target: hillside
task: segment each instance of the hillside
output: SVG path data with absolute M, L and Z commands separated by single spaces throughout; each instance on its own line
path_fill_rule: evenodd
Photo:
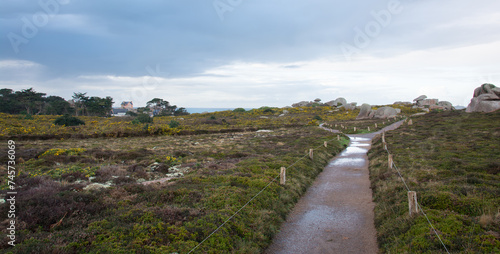
M 388 149 L 394 158 L 394 162 L 410 189 L 417 192 L 418 201 L 449 251 L 455 253 L 491 253 L 500 251 L 500 117 L 500 112 L 486 113 L 466 113 L 462 111 L 452 111 L 439 113 L 434 112 L 426 115 L 412 118 L 412 125 L 406 124 L 394 131 L 386 134 Z M 369 153 L 372 187 L 376 204 L 375 213 L 375 223 L 378 233 L 379 246 L 383 252 L 392 253 L 410 252 L 423 253 L 446 252 L 424 215 L 409 217 L 407 190 L 395 169 L 388 170 L 388 156 L 382 145 L 381 137 L 377 137 Z

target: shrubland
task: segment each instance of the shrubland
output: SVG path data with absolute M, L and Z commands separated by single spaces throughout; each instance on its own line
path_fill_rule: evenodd
M 426 115 L 412 118 L 412 125 L 405 124 L 398 129 L 387 133 L 386 137 L 389 151 L 394 157 L 394 161 L 411 190 L 416 191 L 418 201 L 450 253 L 500 253 L 500 124 L 500 112 L 471 114 L 460 111 L 449 112 L 432 112 Z M 387 153 L 383 148 L 380 137 L 374 139 L 372 148 L 369 153 L 370 163 L 370 175 L 375 203 L 375 220 L 381 252 L 394 253 L 441 253 L 445 250 L 424 215 L 409 216 L 407 190 L 395 169 L 388 169 Z

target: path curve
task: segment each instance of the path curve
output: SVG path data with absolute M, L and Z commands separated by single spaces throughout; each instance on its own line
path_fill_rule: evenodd
M 295 206 L 283 224 L 280 231 L 275 237 L 272 244 L 265 252 L 269 254 L 280 253 L 316 253 L 320 254 L 337 253 L 378 253 L 374 223 L 374 218 L 372 196 L 372 192 L 370 188 L 367 153 L 371 146 L 371 139 L 382 132 L 397 129 L 404 121 L 399 121 L 377 132 L 366 134 L 347 135 L 350 139 L 350 144 L 342 153 L 338 155 L 330 162 Z M 331 130 L 337 134 L 336 130 Z

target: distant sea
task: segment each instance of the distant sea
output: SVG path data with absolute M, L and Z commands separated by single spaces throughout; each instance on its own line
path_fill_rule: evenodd
M 236 108 L 186 108 L 187 112 L 192 113 L 202 113 L 207 112 L 211 113 L 212 112 L 225 111 L 229 110 L 233 110 Z M 245 110 L 250 110 L 253 108 L 245 108 Z

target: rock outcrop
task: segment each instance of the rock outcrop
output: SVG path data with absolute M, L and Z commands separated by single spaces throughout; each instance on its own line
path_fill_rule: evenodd
M 347 110 L 355 110 L 356 108 L 357 103 L 355 102 L 351 102 L 353 103 L 349 103 L 342 106 L 341 107 L 345 108 Z
M 378 119 L 382 119 L 395 118 L 401 111 L 397 109 L 390 107 L 382 107 L 376 110 L 372 110 L 370 105 L 368 104 L 363 104 L 361 107 L 360 113 L 358 115 L 356 119 L 358 120 L 369 119 L 374 119 L 372 118 Z
M 454 110 L 454 108 L 452 104 L 453 103 L 451 103 L 447 101 L 440 101 L 439 103 L 438 101 L 438 106 L 445 108 L 443 109 L 446 110 Z
M 381 119 L 395 118 L 397 115 L 398 114 L 396 109 L 391 107 L 381 107 L 375 111 L 374 118 Z
M 414 104 L 413 108 L 419 108 L 427 111 L 428 110 L 454 110 L 454 108 L 450 102 L 445 101 L 441 101 L 441 102 L 437 99 L 428 99 L 426 95 L 421 95 L 413 100 L 415 105 Z
M 310 102 L 304 101 L 303 101 L 296 103 L 292 104 L 292 107 L 303 107 L 308 106 Z
M 318 98 L 313 101 L 303 101 L 296 103 L 292 104 L 292 107 L 308 107 L 316 105 L 323 106 L 338 107 L 342 106 L 347 105 L 347 102 L 345 98 L 340 97 L 335 100 L 330 101 L 325 103 L 321 103 L 321 99 Z
M 492 84 L 484 84 L 474 90 L 474 94 L 472 99 L 465 112 L 492 112 L 500 109 L 500 89 Z
M 397 101 L 392 104 L 394 105 L 410 105 L 410 106 L 414 103 L 410 102 Z
M 366 104 L 362 104 L 360 111 L 360 112 L 356 118 L 356 120 L 370 119 L 371 118 L 370 113 L 372 112 L 371 105 L 364 103 Z

